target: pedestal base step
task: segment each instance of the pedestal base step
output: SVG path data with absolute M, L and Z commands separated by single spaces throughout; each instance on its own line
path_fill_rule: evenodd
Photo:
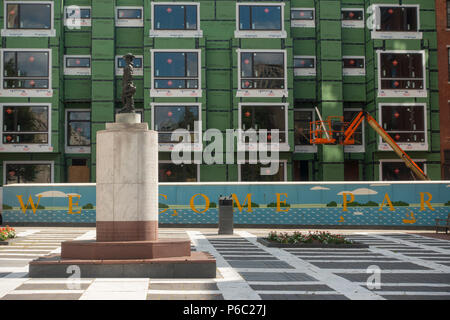
M 134 259 L 155 259 L 160 258 L 183 257 L 191 255 L 190 246 L 190 240 L 170 239 L 147 241 L 110 241 L 110 242 L 90 240 L 82 241 L 66 241 L 61 243 L 61 259 L 92 260 L 111 260 Z
M 29 278 L 68 278 L 70 275 L 74 281 L 74 272 L 78 273 L 78 269 L 80 278 L 216 278 L 216 261 L 213 256 L 206 252 L 192 252 L 190 256 L 169 258 L 143 259 L 105 260 L 93 260 L 63 259 L 57 255 L 51 255 L 39 258 L 29 263 Z

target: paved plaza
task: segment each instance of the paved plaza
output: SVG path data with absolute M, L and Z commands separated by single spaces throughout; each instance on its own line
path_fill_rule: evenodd
M 66 300 L 114 299 L 185 300 L 233 300 L 238 299 L 267 300 L 283 300 L 412 299 L 441 299 L 450 300 L 450 240 L 427 237 L 423 230 L 420 235 L 410 231 L 392 231 L 344 230 L 338 232 L 347 234 L 350 239 L 370 245 L 367 249 L 290 249 L 268 248 L 256 241 L 256 237 L 268 235 L 269 229 L 236 229 L 233 236 L 217 235 L 217 229 L 160 229 L 160 238 L 191 238 L 192 250 L 210 252 L 217 260 L 217 279 L 136 279 L 132 278 L 120 279 L 78 279 L 74 277 L 67 279 L 28 279 L 28 262 L 38 257 L 60 252 L 60 242 L 70 240 L 95 239 L 95 228 L 17 227 L 18 239 L 10 246 L 0 246 L 0 299 L 13 300 L 61 299 Z M 379 286 L 372 280 L 379 275 Z

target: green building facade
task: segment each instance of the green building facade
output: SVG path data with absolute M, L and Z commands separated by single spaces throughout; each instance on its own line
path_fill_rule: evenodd
M 213 128 L 225 133 L 227 129 L 273 129 L 278 126 L 280 130 L 280 170 L 275 176 L 260 176 L 258 166 L 243 163 L 170 165 L 171 144 L 167 134 L 160 134 L 160 181 L 244 181 L 265 180 L 282 181 L 407 180 L 413 178 L 399 158 L 382 143 L 378 135 L 366 124 L 355 134 L 355 145 L 310 145 L 310 122 L 318 120 L 314 107 L 318 108 L 323 118 L 340 115 L 350 122 L 360 108 L 369 112 L 425 171 L 432 180 L 440 180 L 439 104 L 435 10 L 434 0 L 330 0 L 240 1 L 215 0 L 181 1 L 120 0 L 4 1 L 0 8 L 2 86 L 0 90 L 2 137 L 0 160 L 2 184 L 20 182 L 94 182 L 96 169 L 96 132 L 105 128 L 105 124 L 114 121 L 115 114 L 121 107 L 121 57 L 129 52 L 136 56 L 134 81 L 136 85 L 135 106 L 150 127 L 165 133 L 176 127 L 186 128 L 196 136 L 193 120 L 201 120 L 202 131 Z M 373 20 L 376 29 L 367 28 Z

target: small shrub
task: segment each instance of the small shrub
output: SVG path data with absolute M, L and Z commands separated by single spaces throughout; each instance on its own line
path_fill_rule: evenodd
M 446 204 L 445 202 L 445 206 L 450 206 L 450 202 L 449 200 Z
M 392 201 L 392 205 L 395 207 L 396 206 L 409 206 L 409 204 L 405 202 L 401 201 L 395 201 L 393 203 Z
M 363 206 L 370 207 L 378 207 L 378 203 L 372 201 L 368 201 L 365 205 L 364 203 Z
M 168 208 L 170 207 L 166 204 L 160 203 L 158 203 L 158 207 L 161 208 Z
M 218 205 L 214 202 L 210 202 L 210 208 L 216 208 L 217 206 Z
M 329 207 L 337 207 L 337 203 L 334 201 L 329 202 L 326 206 Z
M 89 203 L 85 205 L 81 208 L 84 209 L 89 210 L 94 208 L 93 204 Z
M 259 207 L 259 204 L 252 202 L 251 201 L 251 206 L 255 208 Z M 237 203 L 233 201 L 233 207 L 236 208 L 237 208 Z M 242 208 L 244 205 L 241 205 Z
M 269 207 L 277 207 L 277 203 L 273 202 L 271 203 L 270 203 L 266 206 Z M 288 203 L 280 203 L 280 207 L 290 207 L 290 204 Z
M 13 209 L 13 207 L 6 204 L 4 204 L 2 206 L 4 211 L 5 210 L 9 210 Z
M 278 233 L 275 231 L 271 231 L 267 238 L 268 240 L 285 244 L 309 243 L 332 244 L 352 244 L 353 242 L 349 240 L 345 239 L 343 235 L 336 234 L 332 234 L 328 232 L 319 232 L 321 231 L 310 232 L 306 234 L 296 231 L 291 234 L 287 233 Z

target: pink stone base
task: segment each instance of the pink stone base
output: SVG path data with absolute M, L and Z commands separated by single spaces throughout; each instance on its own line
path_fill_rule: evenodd
M 113 241 L 109 242 L 101 241 L 66 241 L 61 243 L 61 259 L 67 259 L 94 260 L 115 260 L 138 259 L 156 259 L 161 258 L 184 257 L 191 255 L 190 244 L 190 240 L 164 239 L 165 240 L 147 241 Z
M 153 241 L 158 239 L 158 221 L 97 221 L 96 223 L 97 241 L 107 242 L 112 241 Z

